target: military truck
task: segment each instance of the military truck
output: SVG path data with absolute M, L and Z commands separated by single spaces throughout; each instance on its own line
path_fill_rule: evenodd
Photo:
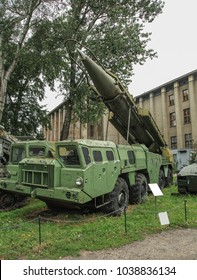
M 7 172 L 6 177 L 3 178 L 0 183 L 0 209 L 9 209 L 16 208 L 16 205 L 21 207 L 21 202 L 23 202 L 25 198 L 31 195 L 29 195 L 22 191 L 22 186 L 25 182 L 30 184 L 30 183 L 34 186 L 40 186 L 35 183 L 40 182 L 43 188 L 47 172 L 43 166 L 44 161 L 43 160 L 46 156 L 49 161 L 53 158 L 54 150 L 54 144 L 50 142 L 45 141 L 21 141 L 12 144 L 10 149 L 9 160 L 7 167 Z M 34 170 L 28 172 L 26 171 L 32 168 L 34 169 L 38 168 L 37 174 Z M 32 166 L 35 165 L 35 167 Z
M 196 194 L 197 192 L 197 153 L 195 150 L 191 150 L 190 153 L 189 160 L 189 164 L 185 166 L 182 168 L 181 169 L 177 175 L 177 180 L 178 192 L 181 194 L 188 194 L 188 193 L 192 194 Z
M 1 124 L 0 127 L 0 178 L 7 178 L 7 177 L 9 173 L 7 166 L 9 159 L 10 155 L 10 151 L 12 143 L 14 143 L 18 141 L 17 138 L 10 134 L 6 132 L 3 126 Z M 7 201 L 11 196 L 12 200 L 15 196 L 15 203 L 16 201 L 18 205 L 24 201 L 24 197 L 19 197 L 21 196 L 11 194 L 11 195 L 1 191 L 0 189 L 0 204 L 5 205 L 7 205 Z
M 185 194 L 190 193 L 192 194 L 197 193 L 197 163 L 193 163 L 193 164 L 186 166 L 181 169 L 177 175 L 177 179 L 178 191 L 180 194 Z
M 10 151 L 10 148 L 11 144 L 16 142 L 18 140 L 15 137 L 7 133 L 2 125 L 0 125 L 0 167 L 4 167 L 8 163 Z M 1 171 L 1 175 L 3 175 L 2 173 Z
M 0 191 L 6 196 L 18 195 L 37 198 L 45 202 L 50 208 L 63 207 L 73 207 L 101 209 L 106 213 L 120 214 L 129 203 L 134 204 L 141 203 L 145 200 L 148 189 L 148 183 L 158 183 L 161 188 L 170 184 L 172 178 L 173 158 L 159 130 L 149 112 L 137 108 L 132 97 L 115 76 L 107 72 L 99 66 L 87 56 L 80 52 L 84 65 L 93 81 L 97 92 L 113 115 L 110 120 L 127 141 L 129 145 L 117 145 L 112 142 L 85 139 L 60 141 L 59 142 L 37 141 L 22 142 L 12 145 L 10 159 L 8 167 L 9 173 L 9 178 L 0 181 Z M 0 204 L 0 207 L 5 207 L 5 202 L 4 205 Z M 9 198 L 6 207 L 8 206 Z
M 1 208 L 10 207 L 14 204 L 13 194 L 28 197 L 35 197 L 45 202 L 51 208 L 69 206 L 74 205 L 97 208 L 102 207 L 107 212 L 119 211 L 122 207 L 128 203 L 140 203 L 144 200 L 147 193 L 147 181 L 154 182 L 158 182 L 159 173 L 159 169 L 154 166 L 162 166 L 162 159 L 159 155 L 149 152 L 145 145 L 116 145 L 112 142 L 108 141 L 84 140 L 68 140 L 54 143 L 46 141 L 36 141 L 22 142 L 12 145 L 9 166 L 8 164 L 9 175 L 7 180 L 1 180 L 0 186 L 1 190 L 5 192 L 4 199 L 1 203 Z

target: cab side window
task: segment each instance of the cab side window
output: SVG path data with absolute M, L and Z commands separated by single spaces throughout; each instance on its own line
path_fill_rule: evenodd
M 90 159 L 89 149 L 86 147 L 82 147 L 82 150 L 86 164 L 87 165 L 91 163 L 91 157 Z
M 102 162 L 103 160 L 101 152 L 99 151 L 94 150 L 93 153 L 93 157 L 95 162 Z
M 114 155 L 112 151 L 110 150 L 108 151 L 106 151 L 106 157 L 108 161 L 114 161 Z
M 24 157 L 25 159 L 25 147 L 13 147 L 12 151 L 11 160 L 13 164 L 18 164 Z
M 130 164 L 134 164 L 135 163 L 135 159 L 133 151 L 129 151 L 127 152 L 129 163 Z

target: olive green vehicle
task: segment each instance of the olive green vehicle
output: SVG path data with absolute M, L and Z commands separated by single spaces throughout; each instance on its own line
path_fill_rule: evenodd
M 8 162 L 9 158 L 11 144 L 16 142 L 17 140 L 14 136 L 7 133 L 2 125 L 0 125 L 0 177 L 4 177 L 6 174 L 6 166 Z
M 162 188 L 170 184 L 172 179 L 173 163 L 173 157 L 150 113 L 137 107 L 132 97 L 115 76 L 107 72 L 88 57 L 81 52 L 80 53 L 83 63 L 94 84 L 96 93 L 99 95 L 107 107 L 112 114 L 110 121 L 128 142 L 128 145 L 117 145 L 110 141 L 86 140 L 69 140 L 56 142 L 40 141 L 31 141 L 16 143 L 12 145 L 10 159 L 8 167 L 9 173 L 7 178 L 0 181 L 0 208 L 12 207 L 16 203 L 17 197 L 32 197 L 37 198 L 45 202 L 50 208 L 63 207 L 100 208 L 103 212 L 110 213 L 119 214 L 128 203 L 135 204 L 142 203 L 147 195 L 149 183 L 157 183 Z
M 22 197 L 32 197 L 37 198 L 45 202 L 51 208 L 77 205 L 77 206 L 101 208 L 106 212 L 118 211 L 123 207 L 129 203 L 141 203 L 145 198 L 148 187 L 147 182 L 158 182 L 160 169 L 155 167 L 162 166 L 162 156 L 149 152 L 145 145 L 116 145 L 112 142 L 106 141 L 80 140 L 68 140 L 55 143 L 44 141 L 33 141 L 16 143 L 12 145 L 9 165 L 8 166 L 9 174 L 7 179 L 1 180 L 1 191 L 5 193 L 1 198 L 1 208 L 11 207 Z
M 189 162 L 190 163 L 182 168 L 181 169 L 177 175 L 177 180 L 178 192 L 181 194 L 197 194 L 197 152 L 195 151 L 190 151 Z
M 181 194 L 186 194 L 188 193 L 193 194 L 197 194 L 197 163 L 193 163 L 189 165 L 182 168 L 177 175 L 177 180 L 178 192 Z

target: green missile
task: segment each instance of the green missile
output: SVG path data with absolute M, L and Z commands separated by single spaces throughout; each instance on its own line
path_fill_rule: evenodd
M 96 89 L 98 94 L 101 96 L 104 103 L 113 114 L 113 115 L 110 121 L 120 133 L 128 142 L 129 144 L 138 143 L 145 144 L 151 151 L 155 151 L 159 150 L 166 145 L 165 141 L 156 124 L 149 112 L 143 109 L 143 110 L 137 107 L 133 98 L 128 91 L 121 83 L 117 77 L 104 69 L 85 54 L 80 50 L 78 50 L 85 68 L 89 75 Z
M 84 65 L 92 81 L 98 92 L 104 99 L 109 100 L 116 97 L 120 92 L 120 90 L 116 83 L 115 79 L 111 76 L 100 66 L 94 62 L 91 58 L 86 55 L 80 50 L 78 50 Z

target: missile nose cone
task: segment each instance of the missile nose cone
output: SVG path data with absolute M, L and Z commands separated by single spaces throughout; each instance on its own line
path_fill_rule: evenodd
M 84 60 L 88 57 L 79 49 L 77 49 L 78 52 L 82 59 L 83 60 Z
M 114 98 L 118 93 L 120 91 L 116 86 L 114 78 L 107 73 L 101 66 L 96 63 L 88 56 L 84 54 L 81 50 L 77 49 L 79 53 L 86 70 L 88 73 L 93 83 L 100 95 L 107 99 Z

